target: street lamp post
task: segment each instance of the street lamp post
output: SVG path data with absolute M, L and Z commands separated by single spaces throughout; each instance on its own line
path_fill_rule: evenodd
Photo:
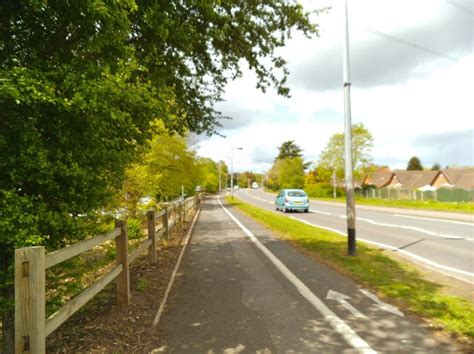
M 352 147 L 352 136 L 350 90 L 351 85 L 350 80 L 349 47 L 348 9 L 347 0 L 345 0 L 345 37 L 343 49 L 343 79 L 344 99 L 345 133 L 345 176 L 346 198 L 347 219 L 348 239 L 348 254 L 352 256 L 356 255 L 355 205 L 353 184 Z
M 219 179 L 218 190 L 220 194 L 221 192 L 222 187 L 221 182 L 221 161 L 219 158 L 218 167 L 218 173 Z
M 231 148 L 231 198 L 233 198 L 234 182 L 233 184 L 234 179 L 233 166 L 233 151 L 236 150 L 243 150 L 242 146 L 237 148 Z

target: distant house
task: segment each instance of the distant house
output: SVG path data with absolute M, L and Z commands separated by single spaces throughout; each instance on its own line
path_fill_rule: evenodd
M 362 183 L 361 183 L 363 187 L 374 187 L 378 189 L 381 188 L 386 187 L 391 181 L 394 175 L 394 172 L 387 168 L 381 168 L 376 171 L 371 174 L 372 175 L 367 175 L 363 178 Z
M 443 187 L 452 188 L 459 188 L 467 190 L 474 190 L 474 168 L 463 168 L 461 169 L 445 169 L 438 172 L 440 172 L 432 183 L 433 187 L 439 188 Z
M 402 189 L 405 190 L 432 189 L 434 182 L 440 171 L 417 171 L 395 170 L 393 178 L 387 186 L 389 187 Z
M 383 168 L 376 171 L 370 175 L 366 175 L 362 182 L 362 186 L 366 188 L 374 187 L 378 189 L 386 187 L 403 190 L 435 190 L 442 187 L 453 188 L 459 188 L 467 190 L 474 190 L 474 168 L 454 169 L 446 169 L 438 171 L 416 171 L 396 170 L 392 171 L 386 168 Z

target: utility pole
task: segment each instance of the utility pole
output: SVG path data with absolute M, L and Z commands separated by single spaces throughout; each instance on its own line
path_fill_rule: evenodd
M 231 171 L 230 175 L 231 181 L 230 180 L 231 195 L 231 199 L 233 199 L 233 182 L 234 178 L 233 173 L 233 149 L 231 149 Z
M 337 196 L 336 189 L 336 172 L 334 168 L 333 173 L 333 196 L 335 200 Z
M 233 154 L 234 148 L 231 148 L 231 198 L 233 199 L 234 185 L 234 181 L 233 164 Z M 243 150 L 242 146 L 234 149 L 238 150 Z
M 352 134 L 351 113 L 350 90 L 351 83 L 350 78 L 349 46 L 348 7 L 347 0 L 345 0 L 345 37 L 343 47 L 343 73 L 344 105 L 345 127 L 345 176 L 346 198 L 347 219 L 348 239 L 348 254 L 351 256 L 355 256 L 356 252 L 355 205 L 354 195 L 353 180 L 352 151 Z

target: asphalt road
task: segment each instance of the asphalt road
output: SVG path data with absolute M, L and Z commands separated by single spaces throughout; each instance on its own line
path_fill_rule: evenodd
M 205 202 L 180 268 L 178 280 L 158 326 L 160 342 L 152 352 L 157 353 L 333 353 L 371 353 L 380 352 L 407 353 L 422 352 L 441 353 L 454 352 L 456 348 L 433 337 L 432 333 L 417 319 L 402 313 L 396 308 L 386 304 L 335 271 L 300 253 L 288 243 L 277 238 L 270 231 L 235 209 L 226 205 L 222 205 L 213 197 Z
M 429 217 L 424 217 L 418 212 L 415 216 L 406 211 L 387 212 L 387 208 L 383 211 L 378 211 L 374 208 L 356 207 L 356 227 L 357 239 L 365 241 L 393 251 L 431 269 L 456 278 L 465 282 L 470 285 L 474 284 L 474 224 L 470 222 L 437 218 L 433 218 L 434 213 L 428 213 Z M 326 203 L 311 201 L 309 213 L 294 212 L 286 214 L 278 213 L 318 226 L 336 231 L 345 235 L 347 231 L 345 205 L 332 203 Z M 274 210 L 274 196 L 259 189 L 242 189 L 234 192 L 236 196 L 247 202 L 268 210 Z M 450 217 L 445 212 L 442 217 Z

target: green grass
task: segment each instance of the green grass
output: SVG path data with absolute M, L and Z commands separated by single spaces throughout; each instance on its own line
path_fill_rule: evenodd
M 281 215 L 252 206 L 234 197 L 234 199 L 226 198 L 227 202 L 241 210 L 273 231 L 281 237 L 292 241 L 318 259 L 365 286 L 376 290 L 378 294 L 386 298 L 391 302 L 407 311 L 429 320 L 456 336 L 467 337 L 471 341 L 474 337 L 474 305 L 469 301 L 453 296 L 443 294 L 441 285 L 425 280 L 415 268 L 405 263 L 401 263 L 387 256 L 386 252 L 358 242 L 357 257 L 347 257 L 347 239 L 328 231 L 310 226 Z
M 455 212 L 460 213 L 474 213 L 474 204 L 466 202 L 462 203 L 452 202 L 442 202 L 431 200 L 426 201 L 402 200 L 396 200 L 356 198 L 356 203 L 362 205 L 369 205 L 385 207 L 391 207 L 415 209 L 439 211 Z M 338 198 L 335 200 L 332 198 L 316 198 L 319 200 L 330 201 L 345 202 L 345 198 Z

